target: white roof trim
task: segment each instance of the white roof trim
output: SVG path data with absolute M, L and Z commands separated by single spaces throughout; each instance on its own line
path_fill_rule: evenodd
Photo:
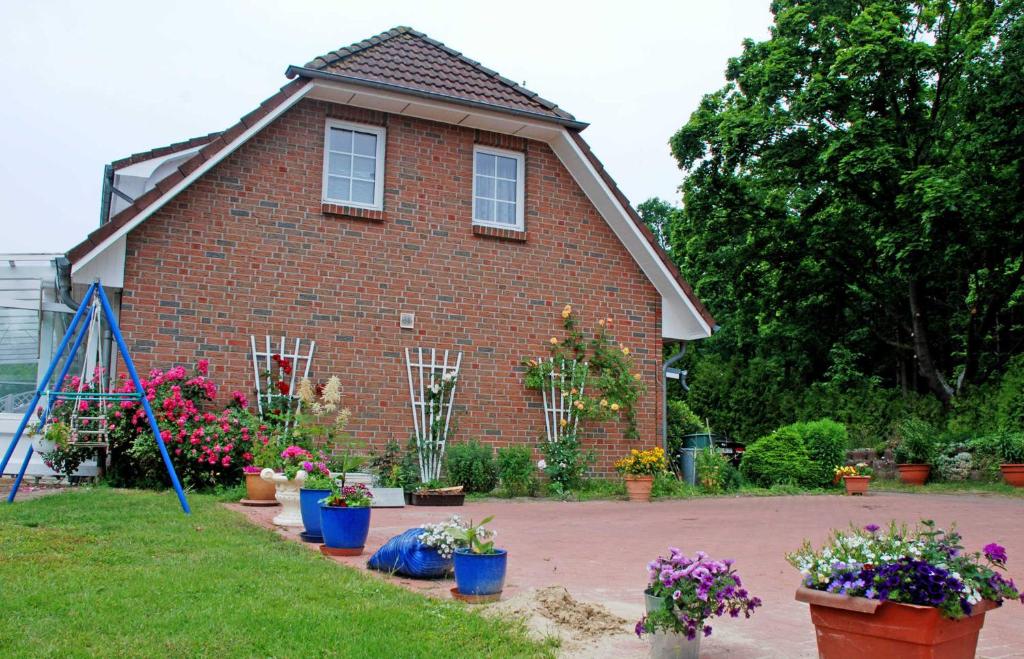
M 173 159 L 179 159 L 185 156 L 190 157 L 201 150 L 205 144 L 199 146 L 181 150 L 145 160 L 137 162 L 131 165 L 115 170 L 114 173 L 122 176 L 132 176 L 144 178 L 150 177 L 162 164 Z
M 155 213 L 178 194 L 196 180 L 219 163 L 308 94 L 313 85 L 308 83 L 285 100 L 228 145 L 222 149 L 138 214 L 73 264 L 72 274 L 75 274 L 119 239 L 124 236 Z
M 713 331 L 650 242 L 633 220 L 567 130 L 562 128 L 560 136 L 550 144 L 552 148 L 645 274 L 663 297 L 662 330 L 663 338 L 690 340 L 708 338 Z

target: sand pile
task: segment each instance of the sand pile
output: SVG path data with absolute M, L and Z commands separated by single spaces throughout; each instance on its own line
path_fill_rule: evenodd
M 612 613 L 602 605 L 578 601 L 562 586 L 551 586 L 542 589 L 526 592 L 487 607 L 484 612 L 488 615 L 505 618 L 517 618 L 523 620 L 532 635 L 539 638 L 556 637 L 561 641 L 561 654 L 572 654 L 583 647 L 600 644 L 614 637 L 628 637 L 631 633 L 631 622 Z

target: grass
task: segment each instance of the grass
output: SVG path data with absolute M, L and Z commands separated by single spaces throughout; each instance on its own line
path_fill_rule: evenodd
M 173 494 L 96 487 L 78 489 L 0 507 L 0 645 L 4 657 L 123 656 L 343 656 L 348 657 L 551 656 L 551 646 L 529 640 L 520 624 L 487 620 L 458 603 L 429 599 L 336 563 L 264 529 L 254 527 L 237 514 L 218 505 L 218 496 L 190 494 L 193 515 L 182 515 Z
M 873 480 L 870 486 L 871 491 L 886 492 L 903 492 L 923 494 L 992 494 L 1020 498 L 1024 498 L 1024 488 L 1016 488 L 1001 482 L 979 482 L 973 481 L 928 483 L 923 486 L 917 486 L 907 485 L 897 480 Z

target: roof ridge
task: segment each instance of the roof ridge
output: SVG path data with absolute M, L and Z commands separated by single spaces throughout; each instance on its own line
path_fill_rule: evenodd
M 306 68 L 322 70 L 344 59 L 404 34 L 409 34 L 474 68 L 480 72 L 560 116 L 567 119 L 575 120 L 574 116 L 562 109 L 555 103 L 528 89 L 490 68 L 418 30 L 407 26 L 397 26 L 366 39 L 317 57 L 306 64 Z

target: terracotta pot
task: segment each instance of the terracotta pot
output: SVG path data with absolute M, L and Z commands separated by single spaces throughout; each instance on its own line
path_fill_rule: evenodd
M 984 600 L 975 606 L 971 615 L 958 620 L 944 618 L 938 608 L 881 601 L 836 594 L 800 587 L 796 593 L 796 600 L 809 603 L 812 621 L 815 626 L 819 658 L 824 659 L 862 659 L 866 657 L 913 659 L 969 659 L 974 657 L 979 634 L 987 611 L 997 607 L 994 602 Z
M 863 495 L 867 493 L 871 477 L 869 476 L 844 476 L 844 482 L 847 495 Z
M 275 488 L 273 484 L 262 479 L 260 473 L 246 473 L 245 478 L 247 494 L 247 499 L 257 501 L 273 501 L 275 498 Z
M 1024 464 L 1002 464 L 1000 466 L 1005 482 L 1014 487 L 1024 487 Z
M 909 485 L 924 485 L 930 473 L 931 466 L 924 464 L 898 464 L 897 469 L 902 482 Z
M 653 476 L 645 475 L 625 475 L 625 482 L 629 500 L 635 502 L 649 502 L 651 497 L 651 491 L 653 484 Z

